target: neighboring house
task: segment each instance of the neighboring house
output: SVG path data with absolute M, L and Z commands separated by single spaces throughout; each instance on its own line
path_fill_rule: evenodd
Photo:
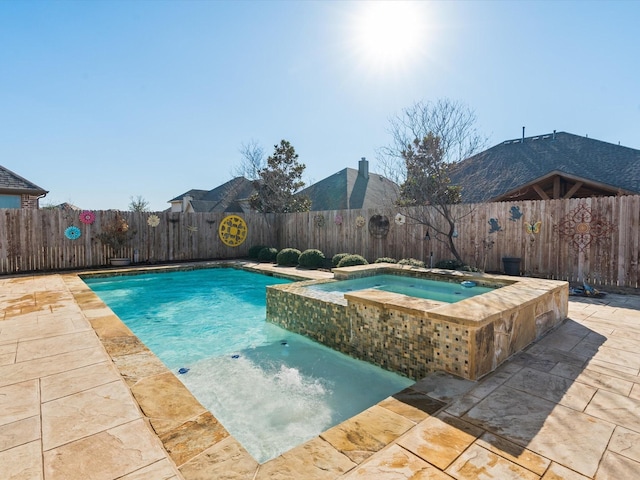
M 392 181 L 378 174 L 369 173 L 369 165 L 367 159 L 363 158 L 359 161 L 359 169 L 346 168 L 300 191 L 299 195 L 307 195 L 311 200 L 311 211 L 355 209 L 365 209 L 393 205 L 399 195 L 399 186 Z
M 399 188 L 394 182 L 382 176 L 368 173 L 368 160 L 362 158 L 359 163 L 359 169 L 346 168 L 302 190 L 296 194 L 309 196 L 312 202 L 311 211 L 371 208 L 393 204 L 398 196 Z M 217 212 L 240 213 L 250 211 L 249 198 L 254 191 L 253 182 L 243 177 L 237 177 L 212 190 L 191 190 L 170 200 L 171 206 L 171 212 Z
M 640 151 L 630 148 L 568 133 L 555 132 L 548 134 L 506 141 L 461 162 L 455 166 L 450 176 L 452 184 L 462 187 L 462 202 L 477 202 L 576 198 L 640 193 Z
M 249 211 L 250 209 L 248 202 L 250 197 L 254 190 L 253 186 L 253 182 L 243 177 L 237 177 L 209 191 L 193 189 L 169 201 L 171 205 L 171 212 L 217 212 L 240 213 Z
M 39 199 L 44 197 L 49 192 L 2 166 L 0 166 L 0 208 L 35 209 L 39 209 Z

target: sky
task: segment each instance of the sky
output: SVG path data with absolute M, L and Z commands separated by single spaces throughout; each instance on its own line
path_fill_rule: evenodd
M 291 142 L 306 168 L 303 179 L 309 185 L 347 167 L 356 168 L 361 157 L 369 159 L 371 172 L 382 173 L 377 151 L 390 143 L 389 120 L 415 103 L 451 99 L 475 111 L 477 129 L 488 138 L 487 147 L 521 136 L 524 125 L 528 137 L 560 130 L 640 150 L 640 1 L 456 1 L 438 2 L 90 0 L 78 1 L 0 0 L 0 164 L 48 191 L 41 205 L 69 202 L 85 210 L 127 209 L 132 198 L 142 197 L 154 212 L 167 209 L 169 200 L 191 189 L 210 190 L 235 177 L 242 162 L 241 146 L 254 142 L 270 155 L 282 138 Z

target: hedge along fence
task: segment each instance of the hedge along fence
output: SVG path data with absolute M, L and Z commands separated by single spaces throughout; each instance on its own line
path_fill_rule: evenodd
M 457 218 L 455 243 L 462 257 L 468 264 L 486 271 L 502 271 L 502 257 L 521 258 L 520 270 L 527 275 L 633 288 L 640 288 L 640 195 L 559 200 L 502 202 L 486 204 L 461 204 L 452 207 Z M 261 244 L 280 248 L 291 247 L 303 251 L 309 248 L 320 249 L 328 258 L 343 252 L 359 254 L 371 261 L 381 257 L 422 259 L 427 265 L 452 258 L 445 245 L 437 239 L 434 231 L 417 222 L 415 218 L 431 212 L 430 207 L 405 209 L 386 207 L 372 210 L 349 210 L 284 214 L 238 214 L 248 225 L 247 239 L 237 247 L 226 246 L 218 237 L 218 227 L 227 214 L 155 212 L 160 221 L 155 229 L 146 223 L 151 213 L 120 212 L 135 233 L 124 254 L 141 263 L 237 258 L 246 257 L 250 246 Z M 0 209 L 0 273 L 11 273 L 105 266 L 112 254 L 96 237 L 102 226 L 114 218 L 115 211 L 97 211 L 94 224 L 86 225 L 79 221 L 78 211 Z M 72 225 L 80 229 L 81 236 L 74 241 L 65 237 L 65 229 Z M 404 215 L 404 223 L 395 221 L 396 214 Z
M 95 267 L 107 265 L 112 256 L 126 256 L 135 262 L 148 263 L 242 257 L 247 255 L 248 247 L 258 243 L 271 244 L 275 237 L 273 230 L 274 216 L 261 214 L 241 215 L 249 226 L 246 240 L 237 247 L 226 246 L 219 238 L 218 231 L 220 223 L 227 215 L 210 213 L 132 212 L 95 211 L 95 220 L 90 225 L 80 221 L 80 213 L 54 210 L 2 209 L 0 213 L 0 273 L 10 273 Z M 129 231 L 135 232 L 124 251 L 119 254 L 102 245 L 97 236 L 102 230 L 102 226 L 112 221 L 117 214 L 123 217 L 129 226 Z M 68 239 L 64 232 L 71 226 L 77 227 L 81 233 L 77 239 Z M 156 215 L 160 221 L 156 227 L 149 225 L 148 220 L 151 215 Z

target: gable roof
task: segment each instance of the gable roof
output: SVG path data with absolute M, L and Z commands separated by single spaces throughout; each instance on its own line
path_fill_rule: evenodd
M 351 168 L 346 168 L 302 190 L 298 194 L 307 196 L 312 200 L 310 211 L 315 211 L 372 208 L 392 204 L 397 198 L 399 191 L 397 184 L 383 176 L 368 172 L 368 164 L 367 160 L 361 160 L 358 170 Z
M 27 194 L 37 196 L 44 195 L 49 192 L 2 166 L 0 166 L 0 193 L 5 194 Z
M 590 192 L 606 193 L 614 195 L 619 192 L 626 193 L 640 193 L 640 151 L 630 148 L 564 132 L 553 133 L 520 139 L 506 141 L 467 159 L 454 166 L 450 175 L 452 184 L 462 186 L 462 198 L 464 202 L 480 202 L 500 200 L 519 195 L 529 187 L 545 190 L 539 186 L 558 178 L 574 183 L 579 182 L 583 191 L 581 196 L 588 196 Z
M 237 177 L 211 190 L 206 190 L 192 189 L 170 200 L 169 202 L 181 202 L 187 195 L 191 198 L 190 203 L 194 212 L 243 212 L 242 202 L 247 200 L 254 191 L 253 182 L 243 177 Z

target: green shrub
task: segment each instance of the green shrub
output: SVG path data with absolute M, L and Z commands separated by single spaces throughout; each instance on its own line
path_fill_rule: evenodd
M 448 260 L 443 260 L 439 261 L 435 264 L 435 268 L 438 268 L 452 270 L 456 270 L 464 266 L 464 264 L 454 259 L 450 259 Z
M 351 254 L 353 255 L 348 255 L 342 258 L 337 265 L 338 268 L 359 265 L 368 265 L 368 261 L 363 257 L 359 255 Z
M 304 268 L 313 269 L 317 269 L 324 266 L 325 259 L 325 255 L 319 250 L 315 249 L 308 249 L 300 254 L 298 261 L 299 266 Z
M 376 259 L 374 263 L 397 263 L 399 262 L 395 259 L 390 257 L 381 257 L 377 259 Z
M 332 257 L 332 267 L 337 267 L 340 261 L 345 257 L 351 255 L 348 253 L 338 253 Z
M 424 268 L 426 264 L 422 261 L 414 258 L 409 258 L 407 259 L 403 259 L 398 262 L 398 264 L 403 265 L 409 265 L 411 266 Z
M 276 259 L 276 263 L 281 266 L 297 266 L 299 258 L 301 253 L 298 249 L 292 248 L 285 248 L 277 253 Z
M 260 252 L 263 248 L 267 248 L 267 246 L 265 245 L 255 245 L 251 247 L 250 247 L 248 251 L 248 257 L 251 259 L 258 259 L 258 256 Z
M 278 249 L 271 247 L 263 247 L 259 252 L 257 256 L 258 261 L 263 262 L 274 262 L 278 253 Z
M 481 270 L 479 268 L 470 266 L 471 265 L 465 265 L 463 266 L 458 268 L 457 270 L 465 272 L 481 272 Z

